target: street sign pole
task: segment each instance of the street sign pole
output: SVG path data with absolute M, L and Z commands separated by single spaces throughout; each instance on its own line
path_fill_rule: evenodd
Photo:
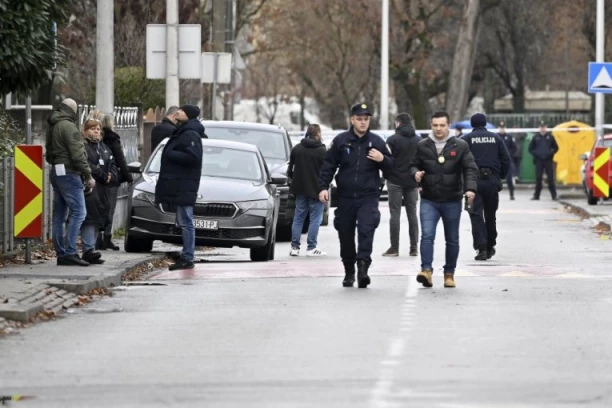
M 596 61 L 600 63 L 604 62 L 605 29 L 604 26 L 604 0 L 597 0 L 596 31 Z M 604 102 L 605 102 L 604 93 L 599 92 L 595 94 L 595 128 L 598 137 L 603 137 L 603 128 L 605 107 Z
M 216 121 L 216 101 L 217 92 L 218 70 L 218 64 L 219 54 L 214 52 L 213 78 L 212 97 L 211 119 Z
M 32 142 L 32 124 L 31 95 L 26 96 L 26 110 L 25 108 L 26 116 L 26 144 L 31 146 Z M 32 264 L 31 248 L 30 243 L 30 239 L 26 238 L 25 241 L 25 264 Z

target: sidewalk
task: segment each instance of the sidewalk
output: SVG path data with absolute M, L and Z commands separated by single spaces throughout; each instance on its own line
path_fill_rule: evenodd
M 129 270 L 144 264 L 152 269 L 154 261 L 160 261 L 177 248 L 165 245 L 158 245 L 152 253 L 134 254 L 113 250 L 100 251 L 105 262 L 101 265 L 91 265 L 87 267 L 63 266 L 57 266 L 55 257 L 49 260 L 35 261 L 31 264 L 10 264 L 0 269 L 0 332 L 6 323 L 4 319 L 22 322 L 28 322 L 40 312 L 47 312 L 53 315 L 58 313 L 79 302 L 79 295 L 84 295 L 97 288 L 105 288 L 121 285 L 122 278 Z M 119 245 L 123 249 L 123 240 L 114 240 Z

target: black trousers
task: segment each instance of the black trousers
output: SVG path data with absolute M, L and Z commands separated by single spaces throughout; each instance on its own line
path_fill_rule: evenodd
M 554 163 L 552 159 L 546 160 L 536 159 L 535 166 L 536 164 L 536 185 L 534 194 L 534 198 L 539 198 L 542 188 L 542 181 L 544 172 L 546 172 L 547 177 L 548 181 L 548 188 L 550 192 L 552 198 L 556 198 L 557 194 L 556 191 L 555 180 L 554 167 Z
M 371 262 L 371 256 L 375 230 L 380 223 L 379 196 L 365 196 L 367 197 L 353 198 L 339 197 L 338 206 L 335 211 L 334 226 L 338 232 L 340 243 L 340 254 L 344 265 L 353 264 L 357 261 L 366 261 L 369 265 Z M 356 228 L 358 235 L 358 245 L 356 249 L 355 236 L 355 232 Z
M 496 213 L 499 203 L 499 190 L 500 180 L 493 176 L 489 176 L 489 178 L 479 179 L 476 196 L 470 212 L 469 213 L 472 227 L 473 243 L 474 249 L 485 248 L 490 249 L 496 245 L 497 232 L 496 225 Z

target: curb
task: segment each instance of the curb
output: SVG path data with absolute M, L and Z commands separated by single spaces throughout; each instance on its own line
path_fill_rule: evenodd
M 578 206 L 563 200 L 559 200 L 559 203 L 576 211 L 580 213 L 584 214 L 583 218 L 587 219 L 595 226 L 602 224 L 609 226 L 612 224 L 612 217 L 605 215 L 603 216 L 599 215 L 595 215 L 584 207 Z
M 167 255 L 158 255 L 137 262 L 127 261 L 120 265 L 116 274 L 95 276 L 83 281 L 66 281 L 50 279 L 32 288 L 21 298 L 14 302 L 0 304 L 0 331 L 7 323 L 5 319 L 23 322 L 28 322 L 40 312 L 50 312 L 57 314 L 78 302 L 78 296 L 87 294 L 93 289 L 113 287 L 121 285 L 123 277 L 133 269 L 155 261 L 164 259 Z

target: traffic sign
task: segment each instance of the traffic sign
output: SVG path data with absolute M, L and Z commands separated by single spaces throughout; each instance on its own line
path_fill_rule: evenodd
M 43 209 L 43 147 L 39 145 L 19 145 L 15 147 L 15 159 L 14 182 L 15 186 L 14 205 L 14 234 L 15 238 L 41 238 L 43 234 L 43 221 L 42 217 Z
M 180 79 L 200 79 L 201 73 L 201 24 L 179 24 L 178 33 L 178 49 L 179 55 L 178 70 L 178 75 Z M 166 24 L 148 24 L 146 32 L 146 73 L 148 79 L 166 79 Z
M 589 62 L 588 79 L 588 93 L 612 93 L 612 63 L 607 63 Z

